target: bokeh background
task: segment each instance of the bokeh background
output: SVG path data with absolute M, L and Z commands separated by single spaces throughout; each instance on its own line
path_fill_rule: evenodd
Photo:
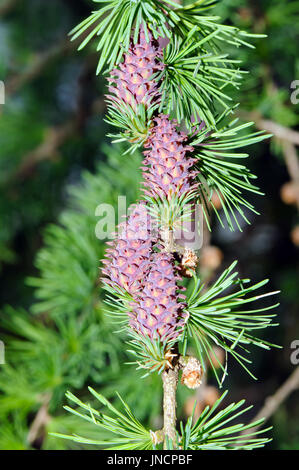
M 95 75 L 97 56 L 93 44 L 78 54 L 76 42 L 71 44 L 66 34 L 97 6 L 88 0 L 0 0 L 0 78 L 5 84 L 5 104 L 0 107 L 0 337 L 5 344 L 5 364 L 0 366 L 0 449 L 74 449 L 76 444 L 50 437 L 49 432 L 73 433 L 93 435 L 94 429 L 63 411 L 65 390 L 70 390 L 84 399 L 87 395 L 87 386 L 91 385 L 112 400 L 118 390 L 140 418 L 153 429 L 161 425 L 161 385 L 159 377 L 141 378 L 132 366 L 127 365 L 128 358 L 123 338 L 113 333 L 114 327 L 104 313 L 103 294 L 99 284 L 99 261 L 103 255 L 104 244 L 95 238 L 95 207 L 102 202 L 116 204 L 118 195 L 126 195 L 129 204 L 138 197 L 140 155 L 122 156 L 123 149 L 111 143 L 106 135 L 110 130 L 105 120 L 105 80 Z M 267 0 L 221 0 L 214 9 L 227 23 L 269 37 L 254 42 L 257 48 L 237 51 L 249 73 L 239 91 L 231 90 L 233 100 L 240 103 L 239 118 L 255 121 L 257 129 L 264 129 L 273 134 L 272 138 L 249 149 L 248 165 L 259 178 L 259 184 L 266 196 L 251 198 L 261 215 L 250 215 L 251 225 L 243 227 L 243 232 L 223 230 L 214 219 L 212 235 L 205 234 L 200 266 L 202 278 L 208 283 L 235 259 L 239 259 L 239 274 L 257 281 L 270 277 L 270 290 L 281 290 L 277 319 L 281 326 L 267 331 L 267 339 L 282 345 L 282 350 L 252 350 L 253 369 L 260 380 L 254 381 L 233 361 L 229 362 L 230 372 L 224 388 L 230 387 L 229 401 L 245 398 L 256 407 L 247 415 L 250 420 L 267 404 L 275 404 L 269 414 L 269 423 L 274 425 L 273 440 L 268 449 L 299 449 L 299 367 L 291 363 L 291 343 L 299 338 L 297 253 L 299 244 L 299 167 L 297 154 L 299 142 L 299 104 L 291 103 L 291 83 L 299 77 L 299 1 Z M 179 389 L 179 417 L 185 420 L 196 397 L 200 407 L 215 400 L 219 393 L 210 374 L 198 395 Z

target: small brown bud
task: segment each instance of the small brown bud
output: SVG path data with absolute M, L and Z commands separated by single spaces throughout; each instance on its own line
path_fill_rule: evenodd
M 186 248 L 183 255 L 182 260 L 182 265 L 186 267 L 192 268 L 196 268 L 198 262 L 198 258 L 195 252 L 191 249 Z
M 181 359 L 181 363 L 183 368 L 182 378 L 181 379 L 181 383 L 187 386 L 188 388 L 193 389 L 198 388 L 201 384 L 201 380 L 203 372 L 201 364 L 199 360 L 193 357 L 186 357 Z
M 198 257 L 195 252 L 191 249 L 185 248 L 182 258 L 181 263 L 181 274 L 185 277 L 189 277 L 191 278 L 193 273 L 191 272 L 197 267 L 198 261 Z
M 181 267 L 180 272 L 181 276 L 189 278 L 192 278 L 193 274 L 193 272 L 189 269 L 184 268 L 186 267 Z

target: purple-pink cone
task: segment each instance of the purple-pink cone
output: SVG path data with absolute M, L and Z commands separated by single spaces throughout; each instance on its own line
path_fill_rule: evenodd
M 137 204 L 125 224 L 120 224 L 117 239 L 111 242 L 104 261 L 105 267 L 103 271 L 105 284 L 123 289 L 133 297 L 129 318 L 130 326 L 139 334 L 152 340 L 159 338 L 165 343 L 175 340 L 179 337 L 186 320 L 183 297 L 177 284 L 180 279 L 173 255 L 165 251 L 158 251 L 162 248 L 157 245 L 157 238 L 153 232 L 146 202 Z M 161 114 L 152 121 L 146 141 L 143 166 L 144 190 L 147 195 L 156 199 L 179 197 L 189 194 L 196 186 L 195 179 L 198 173 L 194 168 L 195 159 L 188 155 L 194 150 L 187 142 L 187 136 L 182 132 L 177 131 L 177 122 L 170 120 L 169 116 Z M 111 72 L 108 101 L 115 107 L 130 106 L 136 114 L 141 103 L 147 108 L 159 103 L 161 98 L 156 77 L 163 68 L 161 44 L 154 40 L 149 31 L 149 42 L 146 41 L 144 31 L 140 31 L 137 45 L 132 43 L 121 64 Z
M 118 229 L 118 234 L 116 240 L 108 243 L 109 247 L 106 251 L 106 258 L 102 263 L 106 266 L 102 271 L 104 275 L 103 281 L 111 286 L 116 285 L 132 295 L 139 292 L 146 273 L 149 269 L 152 246 L 155 240 L 152 238 L 150 220 L 145 203 L 140 203 L 135 206 L 125 222 L 121 223 Z
M 116 104 L 121 103 L 131 106 L 133 110 L 137 110 L 138 104 L 144 104 L 147 109 L 152 104 L 158 102 L 159 97 L 158 86 L 154 76 L 158 72 L 163 69 L 163 64 L 158 61 L 158 57 L 162 55 L 162 50 L 157 41 L 153 39 L 151 34 L 148 30 L 149 42 L 146 41 L 145 35 L 142 29 L 139 34 L 139 39 L 136 45 L 132 43 L 128 51 L 124 56 L 124 60 L 119 66 L 111 72 L 111 78 L 108 79 L 110 84 L 109 89 L 110 95 L 107 96 L 110 101 Z
M 144 336 L 148 336 L 151 339 L 159 338 L 166 342 L 177 339 L 185 322 L 183 311 L 184 303 L 177 301 L 181 298 L 185 298 L 178 291 L 177 281 L 181 279 L 175 271 L 173 255 L 165 252 L 155 252 L 152 258 L 150 268 L 145 279 L 143 288 L 136 299 L 132 304 L 133 311 L 130 315 L 130 324 L 133 329 Z
M 150 136 L 145 146 L 148 150 L 144 152 L 145 157 L 143 170 L 145 193 L 150 196 L 156 198 L 171 198 L 174 194 L 179 197 L 195 188 L 195 178 L 198 172 L 192 168 L 196 160 L 188 156 L 188 152 L 192 152 L 193 148 L 185 143 L 187 137 L 184 133 L 176 131 L 176 121 L 169 119 L 169 116 L 161 115 L 154 120 L 155 124 L 151 131 Z

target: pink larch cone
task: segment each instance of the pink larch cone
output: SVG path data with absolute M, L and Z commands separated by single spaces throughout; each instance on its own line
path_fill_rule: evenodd
M 121 223 L 118 229 L 118 234 L 116 240 L 108 243 L 109 247 L 106 251 L 106 258 L 102 263 L 106 266 L 102 271 L 104 275 L 104 282 L 111 285 L 115 284 L 129 293 L 134 294 L 140 291 L 142 282 L 146 273 L 149 269 L 152 246 L 155 240 L 152 238 L 150 222 L 145 203 L 139 203 L 134 208 L 132 212 L 128 217 L 126 222 Z
M 121 223 L 116 241 L 111 243 L 106 255 L 104 274 L 104 282 L 111 286 L 116 285 L 131 294 L 134 300 L 131 304 L 131 310 L 129 314 L 129 322 L 134 331 L 153 340 L 159 337 L 165 344 L 178 338 L 185 322 L 184 305 L 177 283 L 180 279 L 173 255 L 157 244 L 158 239 L 153 232 L 146 207 L 146 203 L 138 203 L 132 214 L 128 217 L 126 227 Z M 156 199 L 165 197 L 169 200 L 174 196 L 181 197 L 194 189 L 197 172 L 193 168 L 195 160 L 188 155 L 194 149 L 186 143 L 187 135 L 176 130 L 177 122 L 162 114 L 154 119 L 147 135 L 145 157 L 143 164 L 144 190 L 146 194 Z M 141 30 L 137 45 L 132 44 L 122 63 L 111 74 L 108 101 L 117 107 L 129 106 L 137 113 L 139 104 L 143 104 L 146 109 L 160 102 L 160 97 L 156 75 L 165 67 L 161 61 L 162 49 L 158 42 L 154 40 L 148 31 L 150 41 L 146 43 L 145 34 Z
M 176 131 L 176 121 L 170 121 L 168 116 L 161 115 L 155 119 L 155 125 L 145 146 L 148 150 L 144 152 L 145 156 L 144 162 L 143 172 L 145 191 L 147 195 L 161 198 L 165 197 L 169 199 L 173 195 L 181 196 L 195 188 L 194 184 L 195 178 L 198 172 L 192 169 L 196 159 L 188 157 L 188 153 L 193 151 L 193 147 L 186 144 L 187 137 L 184 133 Z
M 139 40 L 137 44 L 132 43 L 128 51 L 124 56 L 124 61 L 119 66 L 111 72 L 111 78 L 108 79 L 110 84 L 108 99 L 116 104 L 121 102 L 131 106 L 136 111 L 138 104 L 144 104 L 147 108 L 158 101 L 159 97 L 157 81 L 153 77 L 163 68 L 163 64 L 157 58 L 162 56 L 162 51 L 158 42 L 154 39 L 148 30 L 149 42 L 146 42 L 144 31 L 141 30 L 139 34 Z
M 181 328 L 184 324 L 183 303 L 178 301 L 179 297 L 184 298 L 178 292 L 177 280 L 181 280 L 175 272 L 173 255 L 169 253 L 162 252 L 153 254 L 151 265 L 144 282 L 143 290 L 139 294 L 137 300 L 132 304 L 133 312 L 131 315 L 130 323 L 133 329 L 143 335 L 154 339 L 158 337 L 167 343 L 168 342 L 177 338 L 181 332 Z

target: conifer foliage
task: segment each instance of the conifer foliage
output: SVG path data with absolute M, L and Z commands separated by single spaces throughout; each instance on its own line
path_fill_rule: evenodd
M 186 221 L 194 222 L 196 206 L 201 206 L 208 224 L 213 194 L 218 196 L 230 229 L 239 228 L 238 216 L 248 220 L 244 208 L 254 210 L 245 192 L 260 192 L 249 180 L 255 178 L 244 165 L 235 162 L 245 154 L 234 153 L 236 149 L 261 141 L 267 136 L 260 133 L 244 134 L 251 123 L 240 126 L 233 117 L 235 106 L 230 102 L 229 89 L 238 86 L 245 72 L 240 69 L 239 61 L 228 58 L 226 47 L 253 47 L 247 42 L 251 35 L 233 27 L 220 24 L 212 14 L 213 0 L 199 0 L 185 7 L 169 0 L 94 0 L 100 8 L 73 31 L 73 39 L 85 33 L 82 48 L 95 36 L 99 36 L 98 49 L 100 53 L 98 73 L 105 67 L 108 80 L 108 121 L 119 130 L 113 140 L 127 142 L 128 153 L 143 146 L 144 159 L 142 165 L 141 199 L 132 206 L 128 217 L 118 228 L 117 235 L 107 248 L 102 276 L 112 323 L 121 321 L 123 331 L 127 336 L 136 365 L 147 375 L 157 373 L 162 375 L 164 394 L 164 428 L 160 431 L 146 431 L 122 399 L 125 414 L 121 414 L 103 397 L 91 389 L 91 393 L 116 416 L 111 418 L 69 395 L 70 400 L 84 412 L 67 409 L 115 435 L 107 442 L 82 436 L 61 436 L 80 442 L 121 449 L 181 448 L 198 450 L 207 448 L 220 449 L 242 448 L 249 449 L 263 446 L 269 439 L 250 434 L 241 438 L 239 432 L 248 428 L 244 425 L 225 426 L 241 413 L 237 410 L 243 403 L 233 404 L 215 414 L 220 402 L 210 409 L 205 409 L 197 422 L 192 424 L 192 417 L 177 430 L 175 413 L 175 394 L 180 370 L 192 363 L 186 355 L 189 344 L 195 343 L 202 369 L 211 357 L 213 345 L 219 345 L 252 375 L 248 367 L 247 346 L 257 346 L 267 349 L 272 345 L 254 335 L 254 331 L 270 326 L 273 314 L 267 312 L 276 305 L 244 309 L 244 305 L 254 303 L 273 293 L 251 294 L 257 289 L 263 287 L 266 281 L 248 286 L 248 280 L 240 280 L 232 265 L 206 290 L 197 277 L 196 266 L 199 254 L 189 248 L 182 239 Z M 228 372 L 225 364 L 222 379 L 217 376 L 220 386 Z M 189 282 L 193 284 L 193 289 L 186 288 Z

